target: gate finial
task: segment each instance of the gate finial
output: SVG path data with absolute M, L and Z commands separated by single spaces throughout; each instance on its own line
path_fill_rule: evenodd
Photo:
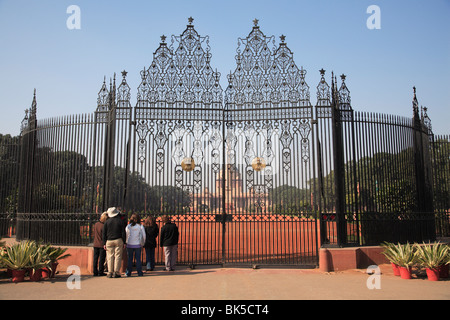
M 188 21 L 189 25 L 193 25 L 192 24 L 194 20 L 194 17 L 193 19 L 192 16 L 188 18 Z
M 413 86 L 413 90 L 414 94 L 413 99 L 413 112 L 415 116 L 417 113 L 417 117 L 419 116 L 418 114 L 419 110 L 419 106 L 416 94 L 416 88 L 417 87 Z
M 258 27 L 258 24 L 259 20 L 255 18 L 253 21 L 254 25 L 254 27 Z
M 32 102 L 31 111 L 31 118 L 36 118 L 37 109 L 36 94 L 36 88 L 34 88 L 33 98 Z

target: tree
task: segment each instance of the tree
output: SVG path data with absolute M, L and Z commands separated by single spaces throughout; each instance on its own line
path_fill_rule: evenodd
M 18 192 L 18 183 L 20 159 L 20 136 L 13 137 L 6 135 L 0 134 L 0 212 L 15 212 L 17 208 L 16 204 Z
M 150 211 L 152 212 L 164 214 L 183 214 L 187 212 L 192 202 L 192 196 L 189 192 L 178 187 L 170 186 L 152 186 L 151 189 L 152 195 L 156 197 L 150 205 Z
M 269 200 L 272 205 L 272 212 L 278 214 L 292 214 L 309 213 L 313 212 L 311 204 L 311 189 L 302 189 L 292 186 L 287 185 L 283 185 L 273 189 L 269 191 Z

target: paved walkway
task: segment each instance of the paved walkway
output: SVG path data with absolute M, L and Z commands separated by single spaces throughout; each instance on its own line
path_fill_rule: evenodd
M 422 278 L 405 280 L 393 275 L 389 265 L 383 265 L 379 267 L 382 273 L 379 279 L 380 289 L 368 289 L 367 284 L 368 274 L 363 270 L 352 270 L 341 272 L 323 273 L 316 269 L 252 269 L 211 267 L 199 267 L 192 270 L 186 267 L 180 267 L 174 272 L 163 271 L 159 265 L 155 271 L 145 273 L 143 277 L 138 277 L 134 274 L 128 278 L 124 277 L 115 279 L 82 275 L 79 282 L 81 289 L 71 289 L 67 287 L 68 274 L 63 270 L 52 280 L 47 279 L 36 283 L 27 281 L 15 284 L 4 273 L 0 277 L 0 299 L 18 300 L 23 299 L 59 299 L 63 300 L 76 299 L 92 300 L 96 299 L 115 300 L 272 300 L 309 300 L 322 299 L 329 300 L 362 299 L 366 300 L 391 299 L 414 300 L 418 299 L 443 300 L 450 300 L 450 279 L 435 282 Z
M 293 307 L 292 300 L 450 300 L 450 278 L 435 282 L 420 276 L 410 280 L 405 280 L 393 275 L 390 265 L 380 265 L 379 282 L 370 282 L 374 284 L 379 284 L 380 288 L 371 289 L 367 288 L 367 280 L 375 277 L 367 275 L 366 270 L 351 270 L 339 272 L 323 273 L 317 269 L 227 268 L 211 266 L 198 266 L 194 270 L 180 265 L 175 272 L 162 271 L 163 266 L 157 266 L 155 271 L 145 273 L 143 277 L 137 277 L 135 273 L 129 278 L 125 277 L 114 279 L 84 275 L 80 275 L 79 288 L 68 289 L 71 276 L 61 269 L 54 279 L 48 279 L 38 282 L 30 282 L 26 278 L 25 282 L 14 284 L 4 271 L 0 269 L 0 300 L 139 300 L 158 300 L 158 303 L 168 300 L 178 300 L 179 304 L 172 310 L 176 316 L 183 308 L 195 303 L 204 304 L 206 300 L 221 304 L 231 301 L 249 300 L 271 302 L 283 300 L 291 300 L 289 307 Z

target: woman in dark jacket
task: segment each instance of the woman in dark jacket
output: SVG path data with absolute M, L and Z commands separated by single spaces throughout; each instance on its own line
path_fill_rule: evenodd
M 165 216 L 161 219 L 164 224 L 165 225 L 161 228 L 160 245 L 164 249 L 165 259 L 165 270 L 170 271 L 174 271 L 174 267 L 176 262 L 177 256 L 177 251 L 179 235 L 178 227 L 172 222 L 169 216 Z
M 149 217 L 145 219 L 144 226 L 146 234 L 146 241 L 144 246 L 146 255 L 146 263 L 147 271 L 153 271 L 155 266 L 155 257 L 156 239 L 159 234 L 159 227 L 156 223 L 156 217 Z

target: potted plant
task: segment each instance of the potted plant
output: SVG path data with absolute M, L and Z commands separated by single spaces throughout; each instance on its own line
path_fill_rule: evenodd
M 388 260 L 390 262 L 395 276 L 400 276 L 399 261 L 398 251 L 399 251 L 397 246 L 393 243 L 385 242 L 381 244 L 381 246 L 384 250 L 383 249 L 382 253 Z
M 449 249 L 447 245 L 438 242 L 433 244 L 429 243 L 428 244 L 424 243 L 421 245 L 416 245 L 417 255 L 417 259 L 420 265 L 426 269 L 428 280 L 433 281 L 439 281 L 439 268 L 443 265 L 447 263 Z
M 450 257 L 450 248 L 447 243 L 447 249 L 448 247 L 446 258 L 445 258 L 443 263 L 439 268 L 439 274 L 440 278 L 449 278 Z
M 37 243 L 33 243 L 30 257 L 28 265 L 27 265 L 29 273 L 29 277 L 31 281 L 40 281 L 42 277 L 42 272 L 43 268 L 49 267 L 50 261 L 48 254 Z
M 25 273 L 30 261 L 30 257 L 33 251 L 33 245 L 31 241 L 24 241 L 17 244 L 12 245 L 5 248 L 5 254 L 1 258 L 2 262 L 7 268 L 11 270 L 12 274 L 12 281 L 16 283 L 24 280 Z
M 44 247 L 43 245 L 43 250 L 47 255 L 49 259 L 49 265 L 45 268 L 44 268 L 42 273 L 43 277 L 47 277 L 51 278 L 55 275 L 58 264 L 59 264 L 58 261 L 68 257 L 71 255 L 69 254 L 65 254 L 68 248 L 54 247 L 50 245 L 45 245 Z
M 8 276 L 11 276 L 11 271 L 5 264 L 3 260 L 3 258 L 6 254 L 5 242 L 3 241 L 1 241 L 0 244 L 0 269 L 6 268 Z
M 397 244 L 396 247 L 398 251 L 398 263 L 400 271 L 400 275 L 402 279 L 411 279 L 411 271 L 412 267 L 416 262 L 416 256 L 415 247 L 408 242 L 405 244 Z

